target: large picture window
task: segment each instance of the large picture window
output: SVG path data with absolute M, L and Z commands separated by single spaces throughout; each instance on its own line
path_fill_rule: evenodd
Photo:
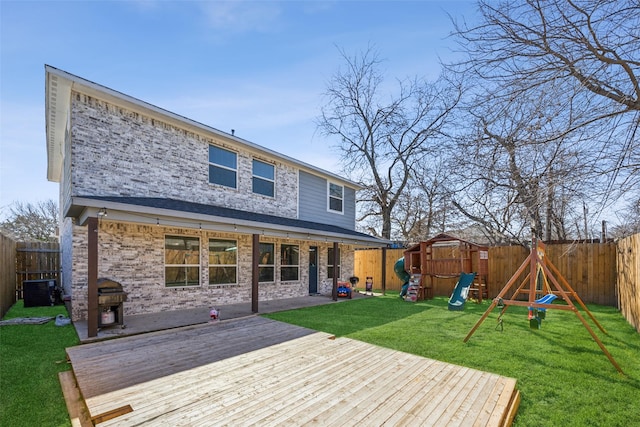
M 343 213 L 343 208 L 344 190 L 343 186 L 338 185 L 333 183 L 328 183 L 328 210 L 332 212 Z
M 236 178 L 237 174 L 237 153 L 211 145 L 209 147 L 209 182 L 233 188 L 237 188 Z
M 209 239 L 209 284 L 215 285 L 226 284 L 237 284 L 237 242 L 233 240 Z
M 328 268 L 327 269 L 328 275 L 327 277 L 331 279 L 334 277 L 334 272 L 336 272 L 336 276 L 340 279 L 340 268 L 341 264 L 340 257 L 340 248 L 338 248 L 337 253 L 338 262 L 337 266 L 334 266 L 334 248 L 328 248 L 328 259 L 327 264 Z
M 171 287 L 195 286 L 199 285 L 200 269 L 200 240 L 196 237 L 174 236 L 165 236 L 165 286 Z
M 275 174 L 274 173 L 275 169 L 273 165 L 254 159 L 253 162 L 253 173 L 252 182 L 253 192 L 259 194 L 271 197 L 274 197 Z
M 299 246 L 297 245 L 281 244 L 281 261 L 280 265 L 281 281 L 295 281 L 299 280 Z
M 259 246 L 260 255 L 259 266 L 259 282 L 275 282 L 275 264 L 274 243 L 260 243 Z

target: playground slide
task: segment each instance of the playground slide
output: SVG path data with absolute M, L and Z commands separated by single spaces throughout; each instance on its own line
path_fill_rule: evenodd
M 468 296 L 469 289 L 477 273 L 462 273 L 458 281 L 455 286 L 452 294 L 449 300 L 448 309 L 452 311 L 459 311 L 463 310 L 466 300 Z
M 394 265 L 394 272 L 403 283 L 402 289 L 399 297 L 404 297 L 407 291 L 409 284 L 410 277 L 409 273 L 405 270 L 404 261 L 404 256 L 403 258 L 398 259 Z

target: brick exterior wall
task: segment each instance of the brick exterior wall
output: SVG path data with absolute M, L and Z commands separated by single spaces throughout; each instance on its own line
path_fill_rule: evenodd
M 230 142 L 214 139 L 77 92 L 72 92 L 71 149 L 66 148 L 64 180 L 61 184 L 61 206 L 69 206 L 70 196 L 127 196 L 168 198 L 221 206 L 290 218 L 298 218 L 298 170 L 276 158 L 264 158 L 259 154 L 240 150 Z M 234 303 L 251 301 L 251 235 L 219 233 L 188 228 L 112 222 L 107 219 L 100 220 L 98 246 L 98 276 L 121 282 L 129 300 L 124 304 L 125 316 L 187 308 L 217 306 Z M 327 279 L 327 250 L 333 243 L 269 239 L 264 239 L 276 244 L 276 282 L 259 285 L 259 300 L 280 299 L 307 295 L 309 290 L 309 245 L 318 246 L 318 292 L 331 295 L 331 281 Z M 61 226 L 62 282 L 66 294 L 71 295 L 71 315 L 73 320 L 87 319 L 87 228 L 73 225 L 71 218 L 65 218 Z M 164 276 L 164 240 L 166 234 L 200 237 L 200 285 L 180 288 L 166 287 Z M 208 238 L 229 238 L 238 240 L 238 284 L 220 286 L 208 285 Z M 237 152 L 237 190 L 208 183 L 208 148 L 210 143 Z M 275 164 L 275 197 L 266 197 L 252 193 L 252 162 L 253 158 Z M 300 245 L 300 276 L 297 282 L 280 282 L 279 277 L 279 250 L 282 243 Z M 345 280 L 353 273 L 354 247 L 341 245 L 341 271 Z
M 73 196 L 121 196 L 160 197 L 221 206 L 290 218 L 297 218 L 298 173 L 291 166 L 263 156 L 241 151 L 220 140 L 215 140 L 169 124 L 110 104 L 80 93 L 72 93 L 72 157 L 73 167 L 71 175 Z M 237 189 L 208 183 L 208 148 L 210 143 L 237 152 Z M 275 197 L 267 197 L 252 193 L 252 162 L 253 158 L 275 164 Z
M 99 224 L 98 277 L 108 278 L 121 283 L 128 294 L 128 300 L 124 305 L 125 323 L 127 315 L 139 314 L 190 308 L 218 306 L 251 301 L 251 274 L 252 240 L 251 235 L 222 233 L 184 228 L 132 224 L 101 220 Z M 309 242 L 289 239 L 284 240 L 265 238 L 260 241 L 275 243 L 276 265 L 276 282 L 259 284 L 259 301 L 306 296 L 309 291 L 309 268 L 308 264 Z M 200 286 L 166 287 L 164 273 L 164 248 L 166 235 L 192 236 L 200 238 Z M 67 249 L 70 241 L 64 240 L 63 258 L 73 252 L 73 268 L 71 273 L 72 303 L 72 320 L 87 319 L 87 227 L 72 226 L 71 250 Z M 238 283 L 234 285 L 208 285 L 208 241 L 212 238 L 232 239 L 238 242 Z M 282 243 L 300 245 L 300 261 L 299 280 L 294 282 L 280 282 L 278 254 Z M 332 244 L 319 245 L 318 292 L 325 295 L 331 295 L 332 281 L 327 278 L 327 253 Z M 341 250 L 341 265 L 342 279 L 347 280 L 353 272 L 354 258 L 353 247 L 342 245 Z

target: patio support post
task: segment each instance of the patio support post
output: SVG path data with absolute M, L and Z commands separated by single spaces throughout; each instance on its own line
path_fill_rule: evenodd
M 253 234 L 252 253 L 252 277 L 251 300 L 252 313 L 258 313 L 258 287 L 259 279 L 260 243 L 260 234 Z
M 386 295 L 386 275 L 387 253 L 387 247 L 383 247 L 382 250 L 382 269 L 381 273 L 382 277 L 382 284 L 381 282 L 382 290 L 382 295 Z
M 333 266 L 333 274 L 332 295 L 332 299 L 337 302 L 337 292 L 338 276 L 337 272 L 338 272 L 339 259 L 338 254 L 339 246 L 338 242 L 333 242 L 333 261 L 332 259 Z
M 88 250 L 87 269 L 88 273 L 87 292 L 88 303 L 87 322 L 87 327 L 88 337 L 96 337 L 98 329 L 98 292 L 97 288 L 98 270 L 98 221 L 97 217 L 91 217 L 87 219 L 88 241 Z

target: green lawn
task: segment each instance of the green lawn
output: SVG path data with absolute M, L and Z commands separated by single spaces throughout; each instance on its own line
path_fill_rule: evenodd
M 267 317 L 434 359 L 487 371 L 517 379 L 522 398 L 514 426 L 640 426 L 640 335 L 632 328 L 615 308 L 589 305 L 589 309 L 609 333 L 605 335 L 587 320 L 626 374 L 621 376 L 612 365 L 574 313 L 561 310 L 549 310 L 540 330 L 530 329 L 526 308 L 511 306 L 503 317 L 503 331 L 496 327 L 499 310 L 495 309 L 466 344 L 462 340 L 489 306 L 489 300 L 480 305 L 468 301 L 463 312 L 447 311 L 447 297 L 413 303 L 402 301 L 396 294 L 381 297 L 355 300 L 267 315 Z
M 58 372 L 69 370 L 70 366 L 66 361 L 65 347 L 77 345 L 79 341 L 75 328 L 71 325 L 56 327 L 54 320 L 42 325 L 12 325 L 0 326 L 0 426 L 20 427 L 47 426 L 69 426 L 70 422 L 58 377 Z M 7 314 L 3 320 L 21 317 L 54 317 L 58 314 L 68 315 L 64 306 L 23 308 L 23 301 L 19 301 Z
M 550 310 L 540 330 L 529 329 L 526 308 L 510 307 L 504 317 L 504 331 L 495 330 L 498 310 L 493 312 L 466 344 L 461 341 L 488 307 L 488 301 L 480 305 L 467 303 L 463 312 L 448 312 L 446 298 L 410 303 L 402 301 L 395 295 L 362 299 L 272 314 L 267 317 L 423 356 L 516 378 L 523 398 L 515 422 L 515 426 L 640 426 L 640 337 L 615 308 L 590 305 L 589 309 L 610 333 L 606 335 L 593 328 L 625 372 L 625 376 L 618 373 L 573 313 L 557 310 Z M 56 327 L 53 321 L 43 325 L 0 326 L 0 426 L 66 426 L 70 425 L 58 378 L 58 372 L 71 368 L 66 362 L 64 349 L 79 343 L 73 326 Z M 21 302 L 12 308 L 5 318 L 51 316 L 66 312 L 63 306 L 30 308 L 24 309 Z

